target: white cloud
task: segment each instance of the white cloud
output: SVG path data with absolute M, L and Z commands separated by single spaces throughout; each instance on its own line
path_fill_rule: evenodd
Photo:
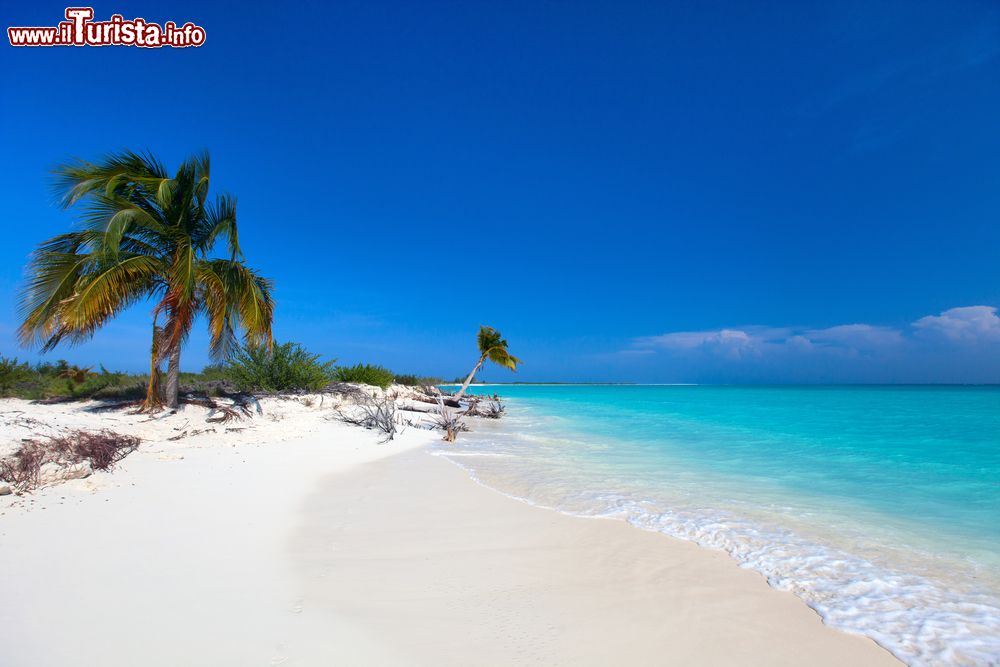
M 660 335 L 635 338 L 623 353 L 624 357 L 642 355 L 642 370 L 659 382 L 668 377 L 671 381 L 824 382 L 1000 382 L 1000 355 L 996 352 L 1000 339 L 1000 316 L 996 307 L 981 305 L 950 309 L 897 327 L 860 323 L 843 324 L 824 328 L 745 326 L 703 330 L 666 332 Z
M 838 325 L 825 328 L 784 328 L 756 326 L 710 330 L 669 332 L 659 335 L 636 338 L 632 342 L 631 351 L 667 351 L 676 354 L 694 353 L 712 355 L 728 359 L 754 358 L 764 355 L 821 353 L 847 355 L 867 355 L 888 354 L 901 350 L 911 343 L 939 339 L 966 344 L 986 342 L 1000 342 L 1000 319 L 994 306 L 971 306 L 950 309 L 938 315 L 923 317 L 904 329 L 861 323 Z
M 864 352 L 892 347 L 904 342 L 904 335 L 896 329 L 864 324 L 848 324 L 821 329 L 800 330 L 759 326 L 736 329 L 727 328 L 712 330 L 672 332 L 656 336 L 638 338 L 633 341 L 633 349 L 656 349 L 681 352 L 698 350 L 717 353 L 722 356 L 739 357 L 755 355 L 787 349 L 793 351 L 808 351 L 818 349 L 838 349 Z
M 749 343 L 751 339 L 747 333 L 741 330 L 723 329 L 716 330 L 675 332 L 638 339 L 637 343 L 645 347 L 654 347 L 678 350 L 693 349 L 707 345 L 732 343 L 739 345 Z
M 992 342 L 1000 341 L 1000 318 L 995 307 L 980 305 L 978 306 L 958 307 L 947 310 L 936 316 L 925 316 L 912 324 L 920 335 L 943 338 L 950 341 L 963 343 Z
M 784 339 L 789 334 L 788 330 L 757 326 L 740 328 L 727 328 L 712 330 L 672 332 L 656 336 L 638 338 L 633 341 L 633 349 L 661 350 L 707 354 L 731 359 L 752 358 L 762 355 L 766 347 Z
M 807 331 L 802 336 L 812 343 L 820 345 L 832 345 L 853 348 L 859 351 L 877 349 L 894 346 L 904 342 L 904 336 L 900 331 L 892 328 L 865 324 L 848 324 Z
M 687 350 L 711 347 L 728 349 L 752 347 L 780 339 L 788 334 L 788 330 L 754 326 L 739 328 L 726 328 L 714 330 L 688 331 L 672 332 L 659 335 L 637 338 L 633 342 L 636 347 L 647 348 L 657 348 L 671 350 Z

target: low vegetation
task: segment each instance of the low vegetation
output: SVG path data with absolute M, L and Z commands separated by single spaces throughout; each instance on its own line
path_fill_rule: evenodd
M 18 358 L 0 358 L 0 395 L 5 396 L 10 396 L 19 387 L 30 380 L 33 375 L 33 369 L 26 363 L 19 363 Z
M 351 366 L 345 366 L 337 367 L 335 373 L 336 380 L 340 382 L 371 385 L 386 389 L 394 382 L 394 375 L 391 371 L 381 366 L 361 363 Z
M 52 363 L 39 363 L 33 366 L 14 358 L 0 357 L 0 397 L 18 397 L 32 400 L 65 398 L 69 399 L 100 398 L 112 399 L 129 398 L 141 398 L 145 393 L 146 376 L 112 372 L 102 366 L 100 372 L 74 366 L 63 360 Z
M 419 376 L 412 374 L 403 374 L 399 375 L 395 375 L 394 383 L 406 386 L 435 386 L 445 383 L 442 378 L 430 376 Z
M 394 383 L 418 387 L 439 384 L 440 378 L 411 375 L 396 376 L 391 370 L 378 365 L 362 363 L 351 366 L 336 366 L 334 361 L 322 361 L 319 354 L 310 353 L 298 343 L 275 343 L 270 351 L 263 347 L 240 347 L 228 362 L 208 365 L 199 373 L 180 373 L 180 392 L 209 396 L 219 396 L 234 393 L 264 393 L 320 391 L 335 382 L 372 385 L 385 389 Z M 16 397 L 31 400 L 88 399 L 137 400 L 145 397 L 149 375 L 107 371 L 102 365 L 99 371 L 72 365 L 63 360 L 32 365 L 17 359 L 0 356 L 0 397 Z
M 337 379 L 335 361 L 321 362 L 319 354 L 310 353 L 297 343 L 289 342 L 281 344 L 276 342 L 270 351 L 264 346 L 253 347 L 245 346 L 238 349 L 231 360 L 221 370 L 221 375 L 235 386 L 237 390 L 251 392 L 318 391 Z
M 233 393 L 293 391 L 317 391 L 333 381 L 333 364 L 320 362 L 316 357 L 300 350 L 290 350 L 287 344 L 275 347 L 275 354 L 272 358 L 255 351 L 235 357 L 230 364 L 206 366 L 201 373 L 180 373 L 180 392 L 208 396 L 221 396 Z M 107 371 L 102 367 L 100 372 L 87 371 L 85 377 L 66 362 L 32 364 L 0 356 L 0 397 L 15 397 L 30 400 L 142 400 L 146 394 L 149 375 Z
M 432 396 L 440 393 L 430 388 L 444 382 L 438 377 L 407 374 L 396 375 L 389 369 L 377 364 L 361 363 L 349 366 L 338 366 L 294 342 L 276 343 L 269 349 L 264 346 L 241 346 L 236 348 L 227 361 L 206 366 L 199 373 L 185 372 L 179 375 L 180 394 L 205 399 L 238 395 L 290 392 L 316 392 L 330 389 L 333 384 L 368 385 L 388 389 L 393 383 L 421 389 Z M 149 374 L 113 372 L 100 365 L 98 372 L 91 367 L 75 366 L 63 360 L 33 364 L 0 355 L 0 397 L 15 397 L 30 400 L 86 400 L 139 401 L 146 397 L 149 383 Z

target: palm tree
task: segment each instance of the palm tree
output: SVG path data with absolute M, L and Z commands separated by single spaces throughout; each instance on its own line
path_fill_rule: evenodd
M 141 300 L 154 299 L 150 379 L 144 408 L 177 407 L 181 348 L 198 314 L 205 314 L 209 326 L 212 358 L 226 359 L 236 344 L 236 331 L 241 329 L 246 345 L 270 345 L 273 309 L 272 284 L 245 265 L 238 241 L 235 198 L 224 194 L 208 200 L 210 163 L 206 152 L 185 160 L 172 178 L 155 156 L 125 151 L 108 155 L 96 163 L 78 161 L 59 166 L 54 172 L 63 207 L 81 206 L 80 229 L 43 241 L 30 258 L 27 282 L 20 294 L 20 341 L 24 346 L 39 345 L 46 352 L 64 340 L 74 344 L 87 339 L 112 318 Z M 217 258 L 210 255 L 217 241 L 225 240 L 229 257 Z M 159 389 L 159 370 L 164 359 L 168 360 L 167 380 L 161 397 Z
M 477 335 L 477 344 L 481 355 L 478 361 L 466 379 L 455 398 L 461 399 L 478 371 L 487 359 L 498 365 L 516 372 L 517 365 L 523 362 L 519 359 L 510 354 L 508 350 L 508 343 L 497 330 L 486 326 L 481 326 Z
M 71 387 L 85 383 L 91 377 L 95 375 L 92 371 L 93 366 L 84 368 L 76 365 L 72 365 L 60 371 L 57 377 L 63 378 L 68 380 Z

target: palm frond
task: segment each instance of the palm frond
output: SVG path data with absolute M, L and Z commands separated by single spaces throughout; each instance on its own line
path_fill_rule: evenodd
M 503 342 L 501 334 L 496 330 L 491 327 L 485 326 L 481 326 L 477 335 L 477 344 L 481 353 L 486 354 L 489 350 L 498 346 Z
M 273 320 L 274 304 L 272 293 L 273 289 L 272 283 L 255 272 L 240 261 L 216 259 L 204 261 L 206 273 L 210 271 L 220 283 L 231 325 L 235 329 L 242 329 L 244 340 L 248 345 L 257 346 L 264 344 L 270 347 L 272 338 L 271 325 Z M 218 310 L 222 307 L 218 304 L 214 307 Z
M 61 319 L 71 328 L 80 330 L 95 329 L 139 299 L 149 294 L 153 289 L 159 275 L 162 271 L 162 264 L 158 259 L 142 255 L 136 255 L 98 266 L 92 271 L 80 276 L 73 297 L 63 310 Z
M 68 208 L 87 195 L 101 191 L 111 194 L 120 192 L 129 188 L 130 184 L 146 189 L 153 183 L 167 177 L 164 167 L 151 153 L 138 153 L 130 151 L 121 151 L 107 154 L 99 162 L 93 163 L 78 159 L 58 165 L 53 171 L 53 184 L 62 206 Z
M 512 371 L 516 371 L 517 367 L 521 360 L 508 353 L 505 348 L 497 347 L 490 350 L 488 357 L 492 362 L 500 366 L 507 368 Z
M 197 278 L 202 308 L 208 320 L 210 336 L 210 355 L 213 360 L 223 360 L 228 358 L 235 349 L 236 337 L 233 327 L 233 320 L 238 311 L 235 305 L 228 296 L 226 283 L 216 270 L 216 266 L 210 262 L 202 261 L 197 266 Z
M 210 182 L 210 157 L 208 151 L 202 150 L 190 159 L 193 167 L 193 182 L 195 199 L 199 209 L 203 211 L 207 205 Z
M 196 236 L 195 243 L 203 253 L 207 254 L 220 238 L 226 238 L 231 260 L 242 256 L 238 238 L 236 214 L 236 199 L 228 194 L 217 195 L 215 202 L 207 207 L 203 225 Z
M 167 208 L 172 200 L 176 185 L 176 183 L 171 179 L 166 178 L 161 179 L 156 189 L 156 203 L 162 208 Z
M 75 291 L 77 282 L 86 265 L 94 260 L 92 255 L 69 252 L 58 252 L 39 249 L 33 256 L 29 268 L 29 277 L 19 296 L 18 315 L 22 322 L 18 330 L 18 338 L 22 345 L 31 347 L 51 337 L 60 327 L 58 314 L 63 304 Z
M 184 238 L 180 247 L 176 249 L 168 272 L 167 281 L 170 285 L 175 300 L 174 308 L 188 308 L 195 296 L 197 263 L 199 261 L 194 248 L 189 244 L 188 239 Z
M 477 336 L 477 343 L 480 351 L 484 356 L 497 365 L 516 371 L 517 365 L 522 361 L 509 353 L 507 340 L 503 338 L 500 332 L 491 327 L 481 326 Z

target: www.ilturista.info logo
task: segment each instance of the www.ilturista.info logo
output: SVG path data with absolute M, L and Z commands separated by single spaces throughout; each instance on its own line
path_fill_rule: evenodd
M 162 26 L 155 23 L 147 23 L 142 17 L 126 21 L 121 14 L 115 14 L 107 21 L 93 21 L 94 11 L 92 7 L 70 7 L 65 10 L 66 21 L 62 21 L 55 27 L 11 27 L 7 29 L 10 45 L 18 47 L 87 46 L 135 46 L 147 48 L 170 47 L 198 47 L 204 44 L 206 37 L 205 29 L 189 22 L 181 26 L 170 20 Z

